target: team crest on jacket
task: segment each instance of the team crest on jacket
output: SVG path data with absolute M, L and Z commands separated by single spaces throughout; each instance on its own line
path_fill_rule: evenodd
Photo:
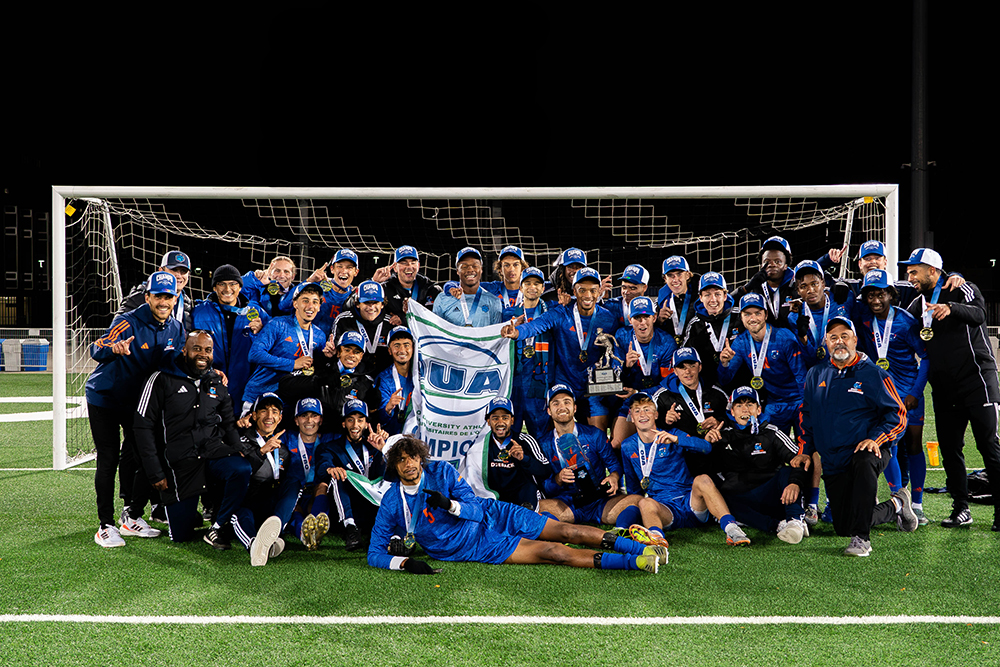
M 864 393 L 861 387 L 862 383 L 863 382 L 859 381 L 854 383 L 854 386 L 848 390 L 848 393 L 855 393 L 863 395 Z
M 763 448 L 761 442 L 754 443 L 754 450 L 751 454 L 752 456 L 766 453 Z

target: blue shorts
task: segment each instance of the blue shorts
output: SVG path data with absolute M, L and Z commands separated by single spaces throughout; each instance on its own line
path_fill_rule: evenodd
M 440 560 L 464 562 L 476 562 L 492 564 L 504 563 L 514 552 L 520 543 L 521 537 L 505 534 L 484 524 L 477 537 L 467 544 L 463 544 L 461 549 L 451 554 L 446 555 L 427 553 L 433 558 Z
M 488 527 L 497 532 L 521 538 L 538 539 L 548 519 L 532 511 L 518 505 L 491 499 L 482 499 L 482 504 Z
M 691 507 L 691 493 L 671 498 L 665 501 L 661 499 L 653 498 L 672 512 L 673 518 L 672 524 L 662 527 L 666 530 L 675 530 L 681 528 L 696 527 L 704 525 L 707 521 L 709 513 L 706 509 L 704 512 L 696 513 Z
M 918 398 L 918 405 L 911 410 L 907 410 L 907 422 L 908 426 L 914 425 L 919 426 L 924 426 L 925 406 L 925 400 L 922 393 Z
M 621 400 L 612 395 L 605 396 L 590 396 L 586 397 L 589 404 L 589 417 L 605 416 L 611 414 L 614 400 Z
M 798 427 L 800 402 L 769 402 L 765 406 L 762 414 L 760 418 L 761 421 L 767 421 L 772 425 L 783 431 L 787 431 L 789 426 Z

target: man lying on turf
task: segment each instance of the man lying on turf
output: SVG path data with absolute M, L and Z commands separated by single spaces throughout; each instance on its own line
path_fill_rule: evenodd
M 660 562 L 666 562 L 667 550 L 664 546 L 647 546 L 595 527 L 566 524 L 545 518 L 514 504 L 476 497 L 472 489 L 448 462 L 429 460 L 429 450 L 423 442 L 411 436 L 401 436 L 386 453 L 386 474 L 398 476 L 382 499 L 373 530 L 367 561 L 371 566 L 420 574 L 438 573 L 428 563 L 409 557 L 389 555 L 389 546 L 392 535 L 405 535 L 404 546 L 411 547 L 418 543 L 430 557 L 438 560 L 525 564 L 557 564 L 588 568 L 641 570 L 656 573 Z M 615 550 L 622 553 L 607 553 L 568 547 L 565 542 Z

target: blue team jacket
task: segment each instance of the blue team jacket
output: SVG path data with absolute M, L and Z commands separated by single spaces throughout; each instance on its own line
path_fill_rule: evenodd
M 249 301 L 241 294 L 236 307 L 220 305 L 214 293 L 205 300 L 198 301 L 193 312 L 194 328 L 207 330 L 213 338 L 213 367 L 223 371 L 228 379 L 227 389 L 237 411 L 242 404 L 244 389 L 251 374 L 252 366 L 249 360 L 249 353 L 255 336 L 249 327 L 251 320 L 259 318 L 265 326 L 271 318 L 261 304 L 255 301 Z M 224 311 L 235 311 L 236 316 L 233 328 L 231 341 L 227 339 Z

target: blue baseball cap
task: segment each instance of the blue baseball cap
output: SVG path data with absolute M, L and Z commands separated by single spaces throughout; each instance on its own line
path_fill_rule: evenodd
M 316 293 L 322 297 L 323 295 L 323 288 L 319 283 L 309 282 L 302 282 L 296 286 L 293 292 L 293 302 L 300 294 L 300 293 L 307 289 Z
M 190 259 L 188 255 L 178 250 L 171 250 L 164 254 L 161 260 L 160 267 L 172 269 L 185 268 L 189 270 L 191 269 Z
M 825 331 L 829 332 L 832 327 L 838 324 L 848 327 L 856 336 L 856 328 L 851 320 L 843 316 L 838 315 L 829 319 Z
M 674 255 L 665 259 L 662 264 L 662 274 L 665 275 L 670 272 L 675 270 L 690 271 L 689 265 L 687 261 L 683 256 Z
M 824 276 L 824 272 L 821 266 L 815 260 L 803 260 L 794 268 L 794 279 L 797 280 L 800 278 L 800 274 L 810 273 L 811 272 L 819 274 L 822 278 Z
M 337 342 L 337 346 L 349 345 L 353 345 L 363 350 L 364 350 L 364 339 L 358 331 L 347 330 L 341 335 Z
M 501 249 L 498 257 L 501 259 L 507 255 L 514 255 L 523 261 L 523 253 L 521 249 L 516 246 L 512 245 L 507 245 Z
M 864 242 L 860 247 L 858 256 L 862 258 L 868 255 L 874 254 L 885 257 L 885 251 L 883 243 L 877 240 L 872 239 Z
M 551 387 L 546 394 L 546 403 L 550 403 L 557 395 L 563 393 L 569 395 L 575 402 L 575 394 L 571 388 L 568 385 L 560 383 L 561 384 L 556 384 Z
M 177 295 L 176 283 L 176 279 L 171 273 L 164 271 L 157 271 L 150 275 L 146 285 L 145 293 L 158 294 L 165 293 L 173 295 Z
M 393 339 L 397 337 L 404 337 L 408 338 L 413 339 L 413 336 L 410 330 L 405 326 L 400 325 L 391 329 L 387 338 L 387 343 L 392 342 Z
M 648 285 L 650 274 L 645 268 L 637 264 L 631 264 L 625 268 L 620 281 L 636 284 Z
M 887 289 L 890 285 L 888 272 L 883 270 L 873 269 L 865 275 L 861 291 L 863 294 L 866 288 L 876 288 Z
M 766 310 L 766 303 L 763 296 L 761 294 L 754 292 L 750 292 L 743 296 L 740 301 L 740 311 L 744 310 L 749 307 L 753 307 Z
M 487 417 L 496 410 L 501 409 L 505 410 L 513 415 L 513 406 L 511 401 L 505 397 L 497 396 L 490 401 L 486 409 L 486 415 Z
M 335 253 L 330 263 L 331 265 L 343 260 L 352 261 L 356 267 L 359 263 L 357 254 L 353 250 L 342 248 Z
M 711 271 L 703 274 L 702 275 L 699 282 L 699 292 L 709 287 L 716 287 L 726 291 L 728 291 L 725 278 L 718 272 Z
M 655 308 L 651 298 L 644 296 L 637 296 L 627 306 L 629 318 L 644 315 L 655 316 Z
M 482 261 L 482 256 L 480 252 L 476 249 L 472 247 L 465 247 L 458 252 L 456 259 L 456 266 L 466 257 L 470 255 L 474 256 L 478 260 Z
M 696 362 L 701 363 L 700 357 L 697 351 L 692 347 L 681 347 L 675 351 L 672 361 L 672 366 L 675 368 L 684 363 L 691 362 Z
M 902 265 L 909 265 L 924 264 L 935 268 L 939 270 L 943 270 L 943 261 L 939 253 L 930 248 L 918 248 L 913 251 L 907 260 L 897 262 Z
M 530 277 L 534 277 L 544 283 L 545 281 L 545 277 L 542 271 L 535 267 L 529 267 L 522 272 L 521 279 L 521 283 L 525 280 Z
M 647 393 L 643 391 L 640 391 L 629 397 L 627 404 L 629 408 L 634 403 L 642 399 L 652 400 L 652 397 Z
M 276 405 L 281 411 L 284 406 L 283 400 L 275 393 L 271 392 L 265 392 L 258 397 L 254 402 L 251 410 L 255 412 L 259 409 L 267 405 Z
M 367 406 L 363 401 L 353 398 L 344 403 L 342 416 L 345 418 L 351 414 L 358 413 L 362 414 L 367 418 L 369 413 Z
M 577 248 L 567 248 L 560 256 L 558 264 L 566 266 L 572 264 L 580 264 L 586 267 L 587 264 L 585 252 Z
M 600 274 L 595 269 L 587 267 L 583 267 L 577 271 L 574 277 L 573 283 L 574 287 L 578 283 L 584 280 L 592 280 L 600 284 L 601 282 Z
M 775 249 L 784 251 L 787 257 L 791 257 L 791 250 L 790 245 L 787 240 L 780 236 L 772 236 L 765 240 L 761 248 L 761 254 L 765 251 Z
M 360 303 L 373 302 L 382 302 L 384 299 L 384 294 L 383 287 L 378 283 L 371 280 L 367 280 L 358 285 L 358 300 Z
M 749 398 L 756 404 L 760 405 L 760 400 L 757 391 L 748 386 L 740 386 L 733 391 L 730 398 L 730 405 L 735 404 L 737 400 Z
M 413 259 L 419 259 L 417 251 L 414 246 L 404 245 L 397 248 L 394 255 L 394 262 L 398 262 L 404 259 L 412 258 Z
M 311 412 L 321 416 L 323 415 L 322 404 L 317 398 L 308 397 L 299 400 L 296 405 L 295 412 L 296 417 L 308 412 Z

